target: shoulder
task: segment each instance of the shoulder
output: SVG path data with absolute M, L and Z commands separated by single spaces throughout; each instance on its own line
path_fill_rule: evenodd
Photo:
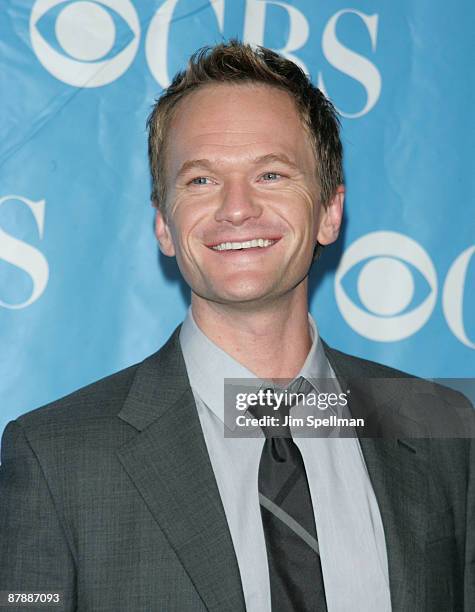
M 151 361 L 156 362 L 157 352 L 143 361 L 97 381 L 49 404 L 26 413 L 6 425 L 1 442 L 2 460 L 9 457 L 16 465 L 26 457 L 36 458 L 51 486 L 55 483 L 60 482 L 69 487 L 88 474 L 88 478 L 100 473 L 110 473 L 116 463 L 115 452 L 137 434 L 136 428 L 119 417 L 135 385 L 141 370 Z
M 389 385 L 392 381 L 392 386 L 400 384 L 401 388 L 422 391 L 433 394 L 450 403 L 460 404 L 460 402 L 473 406 L 464 394 L 434 380 L 428 380 L 398 369 L 373 361 L 345 353 L 331 347 L 322 341 L 326 355 L 336 374 L 340 374 L 343 378 L 348 379 L 365 381 L 382 380 L 386 381 Z
M 46 405 L 24 413 L 16 419 L 18 424 L 27 429 L 43 426 L 54 423 L 58 425 L 72 420 L 77 424 L 82 421 L 98 418 L 104 418 L 116 416 L 127 396 L 140 363 L 137 363 L 116 373 L 94 382 Z
M 117 417 L 126 399 L 140 365 L 136 364 L 114 374 L 95 382 L 51 403 L 21 415 L 7 425 L 2 437 L 2 456 L 8 452 L 21 455 L 28 446 L 43 466 L 47 466 L 55 457 L 61 459 L 65 469 L 73 469 L 74 457 L 81 455 L 97 458 L 97 453 L 110 453 L 122 443 L 128 440 L 132 432 L 130 427 Z
M 40 467 L 52 491 L 59 496 L 72 495 L 75 488 L 93 481 L 100 487 L 105 481 L 119 483 L 124 476 L 117 457 L 117 452 L 136 437 L 142 429 L 159 418 L 186 390 L 186 372 L 179 346 L 179 335 L 176 330 L 166 344 L 158 351 L 138 363 L 80 389 L 52 403 L 24 414 L 8 424 L 2 436 L 2 464 L 15 471 L 23 465 L 27 472 Z
M 325 353 L 333 368 L 342 372 L 345 377 L 349 377 L 388 378 L 418 378 L 407 372 L 393 368 L 383 364 L 345 353 L 330 346 L 322 340 Z
M 323 343 L 326 356 L 340 381 L 344 381 L 349 388 L 356 391 L 360 404 L 373 407 L 374 411 L 378 418 L 389 415 L 400 424 L 405 423 L 412 437 L 430 437 L 435 439 L 462 438 L 468 439 L 475 434 L 475 413 L 471 401 L 460 391 L 433 380 L 427 380 L 388 366 L 341 352 Z
M 17 418 L 16 422 L 26 430 L 37 431 L 42 428 L 46 429 L 85 425 L 100 422 L 103 426 L 108 421 L 115 420 L 133 388 L 140 393 L 141 386 L 152 380 L 154 385 L 164 383 L 167 370 L 173 366 L 173 361 L 179 359 L 179 326 L 163 346 L 156 352 L 141 361 L 104 378 L 94 382 L 44 406 L 25 413 Z

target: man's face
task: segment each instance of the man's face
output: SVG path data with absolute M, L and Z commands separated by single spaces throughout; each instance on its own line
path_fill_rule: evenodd
M 343 194 L 326 210 L 319 204 L 314 155 L 310 140 L 291 97 L 281 90 L 262 85 L 241 84 L 237 85 L 219 84 L 202 87 L 181 101 L 169 129 L 166 164 L 167 172 L 167 219 L 157 212 L 156 231 L 163 253 L 176 257 L 181 272 L 194 293 L 204 299 L 227 304 L 264 304 L 298 288 L 306 277 L 310 266 L 316 241 L 326 245 L 337 238 Z

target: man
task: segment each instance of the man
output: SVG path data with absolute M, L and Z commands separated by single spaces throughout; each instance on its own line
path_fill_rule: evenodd
M 1 498 L 0 591 L 61 592 L 62 610 L 262 612 L 315 610 L 381 612 L 475 610 L 474 463 L 470 439 L 426 440 L 409 435 L 419 418 L 410 396 L 390 386 L 371 383 L 382 378 L 397 382 L 404 374 L 333 350 L 322 341 L 308 311 L 307 278 L 316 250 L 337 240 L 342 217 L 344 195 L 341 146 L 334 108 L 293 63 L 264 48 L 255 50 L 235 41 L 198 52 L 158 101 L 149 120 L 149 147 L 158 240 L 163 254 L 174 257 L 192 293 L 190 313 L 161 350 L 140 363 L 8 424 L 4 434 L 0 476 Z M 338 392 L 351 389 L 350 414 L 364 417 L 376 438 L 293 438 L 263 426 L 256 437 L 228 437 L 224 407 L 224 379 L 285 380 L 307 398 L 316 379 L 330 380 Z M 438 405 L 463 415 L 466 406 L 456 393 L 429 388 Z

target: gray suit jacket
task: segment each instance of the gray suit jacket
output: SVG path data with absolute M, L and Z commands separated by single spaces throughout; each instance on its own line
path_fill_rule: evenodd
M 3 435 L 0 475 L 0 591 L 64 591 L 64 606 L 50 609 L 109 612 L 244 612 L 245 606 L 236 557 L 202 433 L 179 344 L 178 328 L 162 350 L 140 363 L 78 391 L 57 402 L 24 415 L 9 423 Z M 405 439 L 393 435 L 388 439 L 361 438 L 362 450 L 380 508 L 387 543 L 391 596 L 394 612 L 475 611 L 475 461 L 470 439 L 446 440 Z M 324 347 L 342 386 L 353 380 L 350 410 L 369 419 L 372 435 L 379 436 L 394 426 L 394 406 L 401 406 L 397 391 L 382 393 L 359 382 L 364 377 L 400 378 L 401 373 Z M 444 390 L 438 399 L 447 405 L 456 394 Z

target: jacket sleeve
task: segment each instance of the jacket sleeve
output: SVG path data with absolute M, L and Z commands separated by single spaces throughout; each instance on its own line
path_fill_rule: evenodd
M 28 592 L 62 593 L 62 604 L 44 609 L 71 612 L 76 609 L 76 592 L 75 563 L 40 463 L 29 443 L 22 427 L 17 421 L 11 421 L 7 426 L 2 437 L 0 476 L 0 590 L 17 593 Z M 33 610 L 32 603 L 28 607 L 9 604 L 7 610 Z

